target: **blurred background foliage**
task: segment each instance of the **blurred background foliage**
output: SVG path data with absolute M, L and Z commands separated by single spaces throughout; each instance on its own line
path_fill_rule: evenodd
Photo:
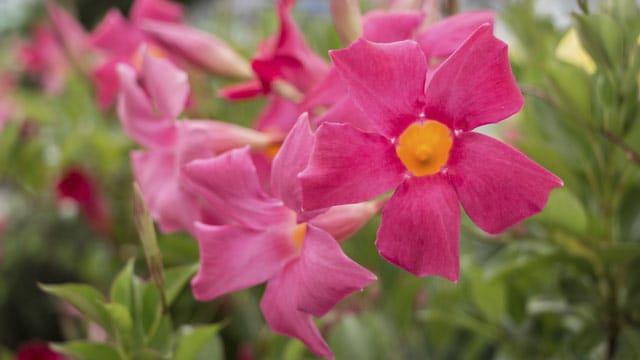
M 566 186 L 554 191 L 544 212 L 496 237 L 477 231 L 468 219 L 463 219 L 461 246 L 461 277 L 457 285 L 439 278 L 418 279 L 381 260 L 373 244 L 379 219 L 375 219 L 343 246 L 348 255 L 377 274 L 380 280 L 359 294 L 349 297 L 320 321 L 320 327 L 338 359 L 640 359 L 640 179 L 640 114 L 638 93 L 640 61 L 640 5 L 633 0 L 571 1 L 515 1 L 461 2 L 460 11 L 489 4 L 499 11 L 498 36 L 509 42 L 514 72 L 527 101 L 524 110 L 503 124 L 487 130 L 518 147 L 564 180 Z M 24 342 L 35 339 L 57 342 L 76 339 L 60 347 L 80 358 L 158 358 L 159 354 L 173 353 L 176 359 L 306 359 L 312 357 L 300 342 L 272 333 L 263 321 L 258 304 L 263 287 L 242 291 L 208 303 L 197 303 L 185 284 L 199 258 L 196 243 L 186 235 L 158 235 L 158 245 L 163 255 L 166 282 L 162 290 L 153 285 L 135 227 L 128 151 L 135 147 L 123 134 L 114 111 L 103 113 L 96 107 L 90 83 L 81 73 L 72 72 L 61 95 L 45 96 L 28 75 L 17 76 L 17 89 L 8 95 L 19 110 L 0 132 L 0 229 L 0 345 L 0 359 L 8 358 Z M 249 57 L 258 42 L 277 27 L 269 1 L 247 5 L 252 11 L 243 12 L 241 2 L 185 2 L 192 22 L 234 44 Z M 195 72 L 190 74 L 198 106 L 189 115 L 250 124 L 264 103 L 260 100 L 228 104 L 213 95 L 225 82 Z M 60 199 L 55 186 L 70 168 L 88 173 L 104 200 L 110 216 L 108 228 L 96 227 L 77 205 Z M 296 15 L 312 47 L 321 54 L 340 46 L 328 14 L 328 7 L 312 1 L 300 1 Z M 11 41 L 27 36 L 32 25 L 45 14 L 41 3 L 33 1 L 21 23 L 1 28 L 0 66 L 19 74 Z M 114 347 L 79 340 L 91 335 L 82 316 L 36 287 L 38 283 L 55 284 L 64 282 L 89 283 L 80 290 L 58 285 L 45 288 L 75 305 L 86 318 L 99 324 L 105 315 L 122 319 L 104 334 Z M 77 1 L 68 1 L 86 27 L 92 28 L 110 6 L 126 10 L 131 1 Z M 578 47 L 563 50 L 573 34 Z

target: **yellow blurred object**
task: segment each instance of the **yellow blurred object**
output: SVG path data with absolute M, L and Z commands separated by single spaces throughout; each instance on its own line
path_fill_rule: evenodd
M 555 53 L 558 58 L 566 62 L 582 68 L 590 74 L 594 73 L 596 69 L 596 65 L 593 60 L 581 45 L 578 35 L 575 29 L 571 28 L 563 37 L 560 41 L 556 49 Z

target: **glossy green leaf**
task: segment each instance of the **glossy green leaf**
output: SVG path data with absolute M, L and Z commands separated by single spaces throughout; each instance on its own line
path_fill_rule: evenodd
M 68 302 L 89 319 L 95 322 L 108 332 L 111 332 L 111 317 L 105 303 L 104 298 L 95 288 L 82 284 L 43 285 L 41 283 L 40 288 L 46 292 L 59 297 Z

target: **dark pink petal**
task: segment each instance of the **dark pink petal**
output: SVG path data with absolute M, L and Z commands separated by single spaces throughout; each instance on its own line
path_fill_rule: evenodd
M 145 51 L 143 56 L 142 77 L 145 88 L 149 93 L 159 114 L 162 116 L 173 120 L 182 112 L 185 106 L 190 89 L 187 74 L 167 60 L 156 58 L 150 55 Z
M 384 208 L 382 214 L 382 220 L 377 235 L 376 245 L 383 258 L 417 276 L 439 275 L 453 281 L 457 281 L 459 274 L 459 243 L 460 211 L 457 197 L 454 189 L 443 175 L 434 175 L 417 178 L 413 177 L 406 180 L 398 189 Z
M 449 157 L 448 172 L 451 181 L 466 212 L 476 225 L 489 233 L 494 234 L 501 232 L 510 226 L 542 210 L 552 189 L 563 185 L 562 180 L 539 165 L 514 148 L 490 137 L 477 133 L 466 133 L 456 138 Z
M 359 39 L 346 49 L 330 51 L 330 55 L 336 67 L 346 83 L 352 96 L 356 103 L 382 133 L 389 138 L 397 137 L 409 124 L 417 119 L 422 112 L 424 105 L 424 85 L 426 77 L 427 65 L 424 55 L 416 42 L 410 40 L 386 44 L 373 43 L 363 39 Z
M 120 94 L 118 100 L 117 109 L 119 117 L 124 128 L 128 135 L 139 143 L 147 147 L 167 149 L 167 147 L 172 147 L 175 140 L 176 132 L 174 118 L 171 117 L 159 118 L 154 117 L 152 106 L 147 95 L 138 83 L 136 73 L 134 69 L 121 63 L 118 68 L 118 73 L 120 81 Z
M 157 20 L 167 22 L 181 22 L 183 18 L 183 12 L 182 5 L 173 1 L 161 0 L 136 0 L 131 8 L 130 15 L 132 22 L 137 24 L 144 20 Z
M 348 125 L 343 124 L 325 123 L 316 131 L 316 138 L 309 165 L 299 176 L 302 184 L 303 206 L 304 210 L 313 210 L 335 205 L 359 202 L 368 200 L 396 187 L 402 180 L 406 171 L 395 153 L 395 148 L 387 138 L 374 133 L 364 133 Z
M 444 19 L 435 23 L 419 34 L 416 39 L 420 44 L 424 52 L 428 59 L 439 58 L 445 58 L 451 55 L 477 28 L 486 23 L 488 23 L 492 29 L 494 21 L 495 13 L 491 11 L 472 11 L 458 14 Z
M 265 93 L 265 89 L 262 82 L 258 80 L 249 80 L 249 81 L 238 84 L 228 86 L 221 88 L 218 92 L 218 96 L 231 101 L 236 100 L 240 100 L 253 98 L 261 95 Z
M 485 24 L 470 36 L 456 52 L 438 67 L 426 89 L 427 103 L 425 111 L 426 118 L 440 121 L 457 130 L 469 131 L 479 126 L 500 121 L 517 112 L 522 108 L 524 101 L 512 74 L 507 52 L 507 45 L 493 36 L 491 25 Z
M 312 218 L 307 222 L 325 231 L 338 241 L 342 242 L 361 229 L 371 218 L 377 214 L 386 202 L 386 200 L 374 200 L 366 202 L 352 204 L 333 206 L 326 211 Z
M 167 151 L 133 151 L 131 156 L 134 178 L 139 185 L 145 202 L 148 206 L 153 219 L 157 221 L 163 233 L 168 233 L 183 230 L 191 230 L 194 222 L 201 220 L 201 207 L 196 198 L 182 189 L 179 183 L 174 151 Z
M 377 279 L 376 276 L 347 257 L 342 251 L 337 241 L 324 231 L 308 224 L 299 261 L 291 267 L 291 271 L 299 272 L 300 280 L 299 288 L 297 292 L 297 309 L 318 317 L 323 316 L 344 298 L 354 292 L 362 290 L 366 286 Z
M 118 93 L 119 87 L 119 82 L 117 68 L 120 63 L 127 63 L 126 59 L 118 57 L 116 57 L 103 63 L 92 72 L 91 76 L 96 88 L 96 94 L 98 103 L 101 109 L 107 109 L 114 104 L 113 103 Z
M 291 262 L 275 277 L 269 280 L 260 305 L 262 311 L 269 326 L 276 332 L 299 339 L 317 355 L 327 358 L 333 359 L 333 355 L 316 326 L 310 314 L 297 310 L 298 305 L 296 301 L 300 290 L 299 273 L 291 271 L 296 262 Z
M 297 104 L 289 100 L 276 95 L 269 96 L 264 110 L 262 111 L 253 127 L 261 132 L 287 134 L 293 127 L 301 113 Z
M 373 42 L 386 43 L 404 40 L 411 39 L 425 19 L 425 14 L 420 11 L 389 11 L 373 10 L 363 16 L 363 38 Z
M 291 211 L 282 205 L 281 201 L 271 197 L 265 193 L 260 185 L 259 178 L 250 156 L 249 149 L 246 148 L 231 150 L 215 158 L 195 160 L 183 167 L 183 183 L 188 190 L 202 198 L 207 206 L 250 228 L 263 229 L 271 225 L 285 221 L 293 215 Z
M 200 252 L 200 268 L 191 283 L 194 296 L 201 301 L 210 300 L 222 295 L 256 285 L 266 281 L 276 275 L 292 258 L 297 256 L 297 251 L 291 242 L 286 232 L 255 230 L 238 225 L 212 226 L 197 223 L 195 227 L 195 235 L 198 240 Z
M 297 175 L 304 170 L 308 163 L 314 138 L 309 125 L 308 113 L 304 113 L 299 118 L 285 139 L 282 146 L 273 161 L 271 175 L 271 190 L 274 196 L 282 200 L 287 207 L 297 212 L 301 211 L 302 200 L 301 185 Z

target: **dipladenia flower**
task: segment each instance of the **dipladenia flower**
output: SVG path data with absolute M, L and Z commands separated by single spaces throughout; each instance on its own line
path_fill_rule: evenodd
M 210 206 L 225 211 L 233 221 L 230 225 L 213 226 L 200 223 L 195 226 L 200 249 L 200 270 L 191 283 L 195 297 L 200 300 L 209 300 L 234 291 L 267 282 L 267 286 L 261 302 L 261 308 L 269 326 L 277 332 L 300 339 L 317 355 L 333 358 L 332 354 L 312 320 L 312 316 L 322 317 L 343 298 L 367 285 L 376 279 L 374 275 L 351 260 L 344 254 L 336 240 L 336 236 L 342 240 L 356 231 L 379 210 L 379 202 L 356 205 L 361 207 L 337 207 L 334 214 L 330 211 L 305 221 L 301 220 L 295 210 L 299 201 L 299 186 L 296 175 L 305 164 L 312 138 L 306 115 L 303 115 L 284 142 L 281 150 L 274 160 L 271 179 L 272 196 L 263 191 L 248 148 L 232 150 L 212 159 L 192 161 L 185 168 L 185 183 Z
M 98 26 L 92 33 L 88 41 L 91 46 L 102 53 L 103 59 L 93 71 L 92 76 L 97 89 L 98 104 L 103 108 L 107 108 L 112 105 L 117 95 L 119 87 L 118 75 L 116 70 L 119 63 L 125 63 L 139 68 L 142 56 L 138 51 L 142 44 L 147 44 L 148 52 L 154 52 L 158 56 L 169 57 L 169 53 L 149 36 L 139 28 L 143 21 L 150 20 L 170 22 L 182 22 L 183 12 L 181 5 L 167 0 L 136 0 L 132 6 L 128 20 L 116 9 L 110 10 Z
M 207 220 L 211 222 L 223 221 L 225 215 L 209 211 L 191 194 L 181 186 L 181 166 L 191 160 L 212 157 L 221 152 L 246 145 L 259 148 L 266 147 L 274 141 L 273 136 L 231 124 L 216 121 L 202 120 L 184 120 L 176 121 L 177 116 L 183 111 L 189 92 L 187 75 L 167 60 L 156 58 L 143 52 L 143 57 L 139 83 L 136 70 L 124 63 L 118 67 L 121 91 L 118 102 L 118 113 L 124 128 L 128 135 L 147 149 L 134 151 L 131 155 L 134 176 L 140 187 L 145 201 L 153 217 L 159 224 L 162 232 L 171 232 L 181 230 L 191 230 L 193 222 Z
M 505 44 L 492 36 L 490 25 L 482 25 L 448 58 L 430 76 L 426 57 L 418 42 L 408 41 L 380 44 L 361 39 L 346 49 L 331 52 L 331 57 L 357 105 L 369 118 L 374 130 L 366 133 L 347 124 L 325 122 L 318 130 L 309 166 L 300 174 L 304 210 L 310 210 L 335 205 L 362 201 L 396 189 L 382 213 L 382 220 L 377 236 L 376 245 L 384 258 L 418 276 L 436 274 L 456 282 L 459 274 L 458 241 L 461 203 L 471 220 L 485 231 L 495 234 L 541 210 L 545 204 L 551 189 L 562 185 L 562 181 L 515 149 L 486 135 L 472 132 L 477 126 L 498 122 L 520 110 L 524 102 L 511 72 Z
M 294 86 L 294 91 L 305 93 L 322 80 L 329 69 L 329 65 L 309 48 L 303 35 L 291 16 L 290 12 L 295 2 L 291 0 L 276 0 L 276 6 L 280 27 L 278 33 L 261 44 L 251 63 L 256 79 L 237 85 L 230 86 L 220 90 L 220 96 L 232 100 L 244 99 L 270 93 L 273 84 L 278 80 L 283 80 Z
M 95 181 L 87 172 L 80 168 L 72 167 L 65 171 L 55 186 L 58 198 L 72 201 L 76 204 L 92 226 L 99 232 L 109 232 L 111 225 L 111 220 L 106 201 Z

